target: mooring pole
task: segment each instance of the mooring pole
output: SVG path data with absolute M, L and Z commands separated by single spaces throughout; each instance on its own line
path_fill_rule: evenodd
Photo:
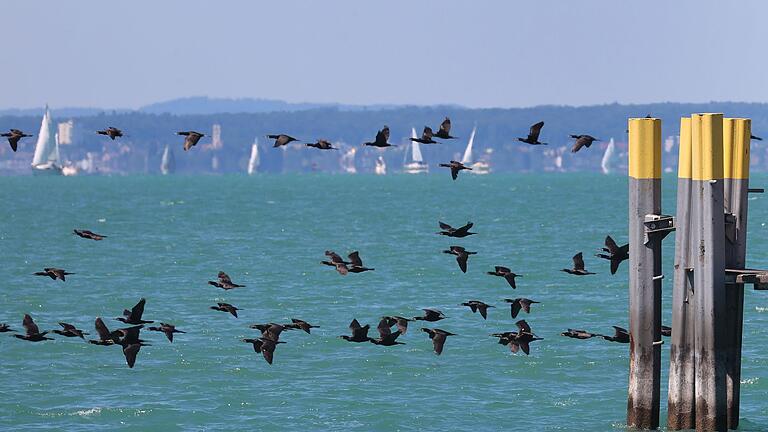
M 747 119 L 730 119 L 723 120 L 724 178 L 724 202 L 726 218 L 725 264 L 728 269 L 745 269 L 746 239 L 748 212 L 749 168 L 750 152 L 751 121 Z M 739 422 L 740 386 L 744 288 L 744 284 L 731 284 L 726 287 L 726 339 L 726 380 L 728 429 L 737 429 Z
M 648 241 L 645 224 L 647 215 L 661 215 L 661 120 L 652 118 L 629 119 L 629 300 L 630 358 L 627 415 L 627 423 L 631 428 L 654 429 L 659 426 L 660 380 L 661 346 L 653 342 L 660 340 L 661 320 L 661 278 L 657 278 L 661 273 L 661 241 Z
M 723 114 L 694 114 L 691 119 L 692 144 L 693 206 L 697 208 L 696 215 L 694 240 L 695 354 L 696 431 L 721 431 L 727 428 L 726 394 L 726 358 L 724 346 L 725 330 L 725 244 L 723 189 Z
M 695 429 L 695 365 L 693 308 L 694 302 L 692 280 L 693 273 L 689 271 L 691 265 L 691 219 L 692 167 L 691 118 L 681 118 L 678 167 L 677 204 L 675 244 L 674 279 L 672 298 L 672 327 L 668 392 L 668 413 L 667 426 L 671 430 Z

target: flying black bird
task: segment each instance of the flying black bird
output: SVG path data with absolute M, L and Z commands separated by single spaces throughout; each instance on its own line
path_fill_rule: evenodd
M 252 338 L 242 339 L 243 342 L 250 343 L 252 344 L 255 352 L 263 354 L 262 355 L 267 362 L 270 366 L 273 362 L 274 351 L 275 351 L 277 344 L 281 344 L 286 342 L 273 340 L 266 337 L 261 337 L 259 338 Z
M 99 241 L 107 237 L 103 235 L 97 234 L 89 230 L 80 230 L 77 229 L 73 230 L 74 234 L 82 238 L 89 239 L 97 241 Z
M 221 288 L 225 290 L 228 290 L 241 287 L 245 287 L 245 285 L 241 285 L 233 283 L 228 275 L 222 271 L 218 271 L 218 281 L 208 281 L 208 284 L 217 287 Z
M 408 327 L 408 322 L 413 321 L 410 319 L 398 316 L 385 316 L 381 319 L 386 319 L 389 326 L 397 325 L 398 330 L 400 331 L 401 335 L 406 335 Z
M 385 125 L 383 129 L 379 130 L 377 134 L 374 142 L 367 142 L 363 144 L 367 146 L 372 146 L 382 148 L 392 146 L 394 145 L 387 142 L 390 136 L 390 131 L 389 127 Z
M 350 331 L 351 329 L 352 336 L 345 335 L 339 336 L 341 338 L 347 341 L 352 342 L 367 342 L 373 339 L 368 336 L 368 332 L 370 328 L 370 325 L 361 326 L 359 322 L 355 319 L 353 319 L 349 326 Z
M 628 259 L 629 255 L 629 243 L 619 247 L 609 234 L 605 240 L 605 247 L 601 249 L 608 254 L 596 254 L 596 256 L 610 261 L 610 268 L 611 274 L 615 274 L 621 262 Z
M 90 333 L 86 333 L 72 325 L 64 322 L 59 322 L 59 324 L 64 330 L 53 330 L 54 333 L 67 337 L 79 337 L 84 340 L 84 335 L 88 335 Z
M 319 326 L 313 325 L 301 319 L 291 318 L 292 324 L 283 325 L 285 328 L 289 328 L 300 329 L 309 334 L 311 334 L 310 328 L 319 328 Z
M 421 309 L 426 313 L 421 317 L 414 317 L 413 320 L 418 321 L 420 320 L 432 322 L 438 321 L 447 318 L 440 310 L 425 308 L 427 309 Z
M 329 257 L 332 261 L 321 261 L 321 263 L 330 266 L 335 267 L 338 273 L 342 275 L 346 275 L 349 271 L 347 264 L 351 264 L 343 260 L 340 255 L 330 250 L 326 250 L 325 255 Z
M 11 329 L 9 325 L 6 323 L 0 323 L 0 333 L 11 332 L 16 330 Z
M 372 271 L 376 269 L 365 267 L 360 257 L 358 251 L 354 251 L 348 255 L 349 261 L 350 266 L 348 267 L 348 271 L 352 273 L 361 273 L 367 271 Z
M 104 135 L 108 136 L 111 140 L 114 140 L 118 137 L 122 137 L 123 135 L 122 131 L 119 129 L 111 126 L 104 130 L 100 130 L 96 131 L 97 134 Z
M 21 138 L 27 137 L 31 137 L 32 135 L 25 134 L 23 131 L 16 129 L 9 129 L 11 130 L 7 133 L 0 134 L 0 136 L 8 138 L 8 141 L 13 152 L 16 152 L 18 147 L 18 143 Z
M 200 139 L 206 135 L 195 131 L 182 131 L 177 133 L 177 135 L 181 135 L 185 136 L 184 147 L 184 151 L 190 150 L 193 146 L 197 145 Z
M 451 122 L 449 118 L 446 116 L 435 136 L 442 139 L 453 139 L 457 137 L 450 136 Z
M 122 337 L 116 342 L 122 346 L 124 355 L 129 368 L 133 368 L 135 364 L 138 352 L 142 346 L 151 346 L 139 338 L 140 330 L 144 326 L 140 325 L 135 326 L 123 329 L 119 329 L 118 332 L 122 333 Z
M 501 266 L 495 266 L 495 270 L 491 272 L 490 270 L 487 274 L 502 277 L 506 280 L 513 289 L 516 289 L 516 284 L 515 277 L 523 277 L 523 275 L 519 275 L 512 272 L 509 268 Z
M 46 337 L 47 331 L 41 333 L 38 327 L 32 318 L 29 314 L 24 314 L 23 325 L 27 333 L 23 335 L 17 334 L 12 335 L 17 338 L 32 342 L 38 342 L 48 340 L 53 340 L 53 338 Z
M 267 135 L 267 138 L 271 139 L 275 139 L 275 141 L 273 146 L 274 148 L 286 145 L 294 141 L 298 141 L 298 140 L 288 135 L 282 134 L 276 134 L 272 135 Z
M 481 301 L 475 300 L 471 300 L 460 305 L 465 306 L 470 308 L 473 313 L 479 311 L 481 316 L 485 319 L 487 319 L 487 308 L 493 308 L 494 306 L 485 303 Z
M 614 330 L 614 336 L 609 336 L 601 335 L 606 340 L 619 343 L 630 343 L 630 337 L 629 333 L 626 329 L 617 326 L 613 326 Z
M 313 147 L 322 150 L 338 150 L 337 148 L 333 147 L 331 143 L 326 140 L 320 139 L 315 143 L 307 143 L 306 146 Z
M 263 324 L 254 324 L 249 327 L 260 331 L 263 337 L 267 338 L 274 341 L 278 341 L 282 332 L 285 330 L 291 330 L 297 328 L 292 326 L 273 323 L 267 323 Z
M 455 334 L 446 331 L 438 328 L 433 329 L 425 328 L 421 328 L 422 331 L 429 334 L 430 339 L 432 339 L 434 350 L 437 355 L 439 355 L 442 353 L 447 337 Z
M 534 341 L 543 340 L 534 334 L 533 334 L 529 325 L 525 320 L 520 320 L 515 323 L 520 331 L 516 331 L 492 334 L 491 336 L 498 337 L 499 339 L 499 344 L 507 345 L 514 354 L 521 350 L 528 356 L 530 351 L 529 344 Z
M 211 306 L 210 309 L 211 309 L 223 312 L 227 312 L 231 314 L 236 318 L 238 318 L 237 311 L 242 309 L 240 309 L 230 304 L 226 303 L 219 302 L 218 301 L 217 306 Z
M 95 328 L 99 336 L 99 340 L 89 340 L 90 344 L 101 345 L 106 346 L 115 344 L 117 339 L 116 335 L 109 331 L 107 327 L 101 318 L 97 317 L 95 321 Z
M 187 332 L 176 329 L 174 325 L 165 323 L 161 323 L 159 327 L 148 327 L 147 330 L 152 331 L 156 331 L 164 333 L 168 340 L 172 343 L 174 337 L 174 333 L 185 333 Z
M 671 337 L 672 329 L 671 327 L 661 325 L 661 335 L 667 337 Z
M 459 246 L 450 246 L 450 250 L 444 250 L 443 253 L 455 255 L 457 257 L 456 260 L 458 263 L 459 267 L 464 274 L 467 270 L 467 262 L 469 255 L 477 254 L 477 252 L 473 252 L 467 251 L 463 247 Z
M 511 304 L 511 317 L 515 319 L 521 310 L 527 313 L 530 313 L 530 308 L 531 304 L 541 303 L 540 302 L 531 300 L 526 298 L 517 298 L 513 299 L 504 299 L 504 301 Z
M 463 170 L 472 170 L 472 167 L 467 167 L 460 162 L 452 160 L 448 164 L 442 163 L 438 165 L 441 167 L 445 167 L 450 168 L 451 172 L 452 180 L 456 180 L 459 172 Z
M 402 334 L 399 330 L 392 332 L 386 317 L 379 322 L 377 329 L 379 331 L 380 337 L 375 339 L 370 339 L 370 342 L 377 345 L 386 346 L 392 346 L 405 343 L 395 341 Z
M 473 227 L 473 222 L 467 222 L 467 224 L 463 226 L 458 228 L 454 228 L 447 224 L 439 221 L 439 226 L 442 231 L 436 233 L 445 236 L 452 237 L 461 238 L 476 234 L 468 231 Z
M 143 314 L 146 301 L 144 298 L 141 298 L 139 302 L 129 311 L 127 309 L 123 311 L 123 316 L 115 319 L 127 324 L 132 324 L 136 325 L 143 324 L 154 323 L 154 321 L 141 320 Z
M 510 340 L 509 346 L 512 352 L 516 353 L 519 348 L 527 355 L 531 354 L 529 344 L 534 341 L 543 340 L 530 332 L 518 332 L 517 336 Z
M 592 333 L 586 332 L 585 330 L 573 329 L 568 328 L 566 332 L 562 332 L 561 335 L 571 338 L 578 339 L 582 339 L 580 340 L 592 338 L 600 335 Z
M 576 139 L 573 146 L 571 150 L 572 153 L 576 153 L 583 147 L 589 148 L 594 142 L 600 140 L 588 135 L 570 135 L 570 137 Z
M 439 144 L 439 142 L 433 140 L 433 133 L 432 129 L 425 125 L 421 138 L 409 138 L 409 140 L 423 144 Z
M 547 143 L 539 142 L 539 137 L 541 130 L 544 126 L 544 122 L 540 121 L 530 127 L 529 133 L 526 138 L 516 138 L 520 141 L 532 145 L 547 145 Z
M 49 277 L 54 280 L 59 279 L 65 282 L 65 276 L 75 274 L 73 273 L 69 273 L 62 269 L 54 268 L 44 268 L 44 271 L 34 273 L 34 275 L 41 276 L 45 276 Z
M 579 276 L 596 274 L 585 270 L 585 265 L 583 259 L 583 255 L 581 251 L 572 257 L 573 263 L 573 269 L 562 269 L 561 271 L 574 275 L 579 275 Z

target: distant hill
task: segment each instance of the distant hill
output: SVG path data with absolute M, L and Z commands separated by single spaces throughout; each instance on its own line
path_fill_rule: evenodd
M 328 108 L 335 108 L 341 111 L 378 110 L 399 108 L 399 105 L 375 105 L 369 106 L 347 105 L 335 103 L 291 103 L 281 100 L 245 98 L 236 99 L 199 97 L 187 97 L 156 103 L 141 107 L 138 111 L 154 114 L 160 114 L 167 113 L 177 115 L 202 115 L 228 113 L 236 114 L 243 113 L 292 112 Z
M 153 114 L 193 115 L 287 112 L 293 112 L 317 109 L 335 109 L 341 111 L 375 111 L 401 108 L 405 105 L 350 105 L 335 103 L 292 103 L 276 99 L 244 98 L 233 99 L 229 98 L 212 98 L 202 96 L 173 99 L 143 106 L 136 110 L 122 108 L 58 107 L 51 107 L 52 114 L 57 117 L 83 117 L 104 114 L 139 112 Z M 0 116 L 43 116 L 44 107 L 23 109 L 0 109 Z
M 58 118 L 67 117 L 80 117 L 93 116 L 101 114 L 119 114 L 132 112 L 134 110 L 126 109 L 108 109 L 100 108 L 66 107 L 61 108 L 51 107 L 50 109 L 53 116 Z M 0 109 L 0 116 L 11 116 L 20 117 L 35 116 L 42 117 L 44 112 L 44 107 L 37 108 L 17 109 L 14 108 L 8 109 Z

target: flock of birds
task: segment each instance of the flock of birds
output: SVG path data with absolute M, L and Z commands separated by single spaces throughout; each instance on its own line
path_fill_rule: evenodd
M 424 144 L 441 144 L 433 138 L 445 140 L 458 138 L 450 135 L 451 127 L 451 120 L 446 116 L 436 134 L 431 127 L 425 126 L 420 138 L 409 138 L 412 141 Z M 548 145 L 544 142 L 540 142 L 539 137 L 545 122 L 541 121 L 531 126 L 527 137 L 517 137 L 518 141 L 532 145 Z M 378 131 L 374 141 L 362 143 L 363 145 L 383 148 L 397 146 L 388 142 L 390 135 L 390 129 L 386 125 Z M 600 140 L 587 134 L 570 134 L 571 138 L 575 139 L 571 150 L 574 154 L 584 147 L 590 147 L 594 142 Z M 185 136 L 184 145 L 184 151 L 190 150 L 206 135 L 196 131 L 177 131 L 177 135 Z M 17 151 L 19 141 L 23 138 L 33 136 L 18 129 L 12 129 L 0 135 L 7 138 L 12 150 Z M 287 134 L 268 134 L 267 138 L 275 140 L 273 147 L 279 147 L 287 145 L 293 142 L 303 142 Z M 452 160 L 448 163 L 439 163 L 440 167 L 449 168 L 453 179 L 456 180 L 460 171 L 473 169 L 457 161 Z M 305 142 L 306 146 L 316 148 L 320 150 L 338 150 L 327 139 L 319 139 L 314 142 Z M 96 131 L 97 134 L 104 135 L 113 140 L 124 136 L 123 131 L 115 127 L 110 126 L 105 129 Z
M 110 331 L 101 316 L 96 318 L 94 325 L 98 338 L 87 340 L 92 344 L 102 346 L 121 346 L 128 367 L 133 367 L 141 347 L 150 345 L 139 336 L 146 325 L 156 321 L 143 319 L 146 299 L 142 298 L 138 303 L 115 319 L 130 326 Z M 437 322 L 447 318 L 441 310 L 428 308 L 423 310 L 423 315 L 410 318 L 399 316 L 382 316 L 377 326 L 378 338 L 369 337 L 370 324 L 363 325 L 355 318 L 349 325 L 350 334 L 338 336 L 347 341 L 357 343 L 367 342 L 382 346 L 402 345 L 398 338 L 407 333 L 409 323 L 414 321 Z M 272 364 L 276 346 L 285 342 L 279 339 L 284 330 L 302 330 L 308 334 L 317 326 L 299 318 L 292 318 L 290 323 L 257 323 L 249 326 L 262 334 L 258 337 L 241 339 L 253 346 L 254 351 L 261 354 L 268 363 Z M 11 332 L 16 338 L 31 342 L 55 340 L 47 335 L 51 332 L 67 338 L 76 337 L 84 340 L 88 333 L 67 322 L 59 322 L 61 328 L 50 331 L 41 331 L 30 314 L 25 314 L 22 323 L 25 333 L 17 333 L 6 323 L 0 324 L 0 333 Z M 535 334 L 526 320 L 517 320 L 517 330 L 490 334 L 514 353 L 520 350 L 528 355 L 530 351 L 530 343 L 542 339 Z M 341 275 L 371 271 L 376 269 L 364 266 L 358 250 L 348 254 L 346 260 L 334 251 L 325 251 L 326 260 L 320 262 L 332 267 Z M 605 246 L 597 256 L 610 261 L 612 274 L 616 272 L 620 263 L 628 258 L 628 245 L 618 246 L 611 237 L 606 236 Z M 568 329 L 560 335 L 578 339 L 601 337 L 611 342 L 629 343 L 629 333 L 621 327 L 614 326 L 614 335 L 604 335 L 577 329 Z M 443 352 L 447 337 L 456 335 L 444 329 L 421 327 L 421 331 L 427 333 L 432 342 L 435 353 L 439 355 Z M 520 297 L 512 299 L 506 298 L 504 302 L 510 305 L 510 314 L 514 320 L 521 312 L 531 314 L 531 306 L 540 302 L 527 298 Z M 470 222 L 458 229 L 440 221 L 438 234 L 453 238 L 463 238 L 477 233 L 470 231 L 474 224 Z M 467 273 L 468 258 L 476 253 L 455 245 L 442 252 L 454 255 L 461 271 Z M 512 289 L 518 288 L 516 278 L 524 277 L 503 266 L 496 266 L 486 274 L 503 278 Z M 226 291 L 246 287 L 236 283 L 224 271 L 219 271 L 215 281 L 208 281 L 208 284 Z M 49 267 L 33 274 L 64 282 L 68 276 L 76 274 L 63 269 Z M 169 323 L 161 322 L 158 326 L 145 327 L 149 331 L 162 332 L 172 344 L 175 334 L 186 333 Z M 573 267 L 561 270 L 573 275 L 582 276 L 596 274 L 586 271 L 581 251 L 573 257 Z M 478 300 L 469 300 L 460 304 L 487 319 L 488 309 L 496 307 Z M 209 309 L 227 313 L 238 319 L 239 308 L 229 303 L 220 302 Z M 72 233 L 84 239 L 100 241 L 108 237 L 88 230 L 76 230 Z M 669 336 L 671 329 L 663 326 L 662 334 Z
M 133 367 L 141 347 L 149 345 L 141 336 L 141 330 L 155 321 L 143 319 L 146 301 L 143 297 L 137 304 L 115 319 L 130 326 L 110 331 L 102 318 L 96 317 L 94 325 L 99 338 L 87 340 L 92 344 L 103 346 L 121 345 L 127 365 Z M 350 334 L 338 337 L 353 343 L 370 343 L 382 346 L 402 345 L 398 338 L 406 334 L 410 322 L 421 321 L 433 323 L 448 318 L 438 309 L 423 309 L 423 315 L 409 318 L 401 316 L 383 316 L 377 325 L 378 337 L 369 337 L 370 324 L 363 325 L 355 318 L 349 325 Z M 279 340 L 283 331 L 300 329 L 308 334 L 317 326 L 298 318 L 292 318 L 290 323 L 259 323 L 249 326 L 261 332 L 259 337 L 241 339 L 252 345 L 256 353 L 260 353 L 268 363 L 272 364 L 276 346 L 286 342 Z M 531 342 L 543 340 L 534 333 L 527 320 L 517 320 L 517 330 L 490 334 L 514 353 L 521 351 L 529 355 Z M 341 275 L 366 272 L 375 270 L 364 265 L 358 250 L 348 254 L 347 259 L 328 249 L 322 264 L 333 268 Z M 17 333 L 7 324 L 0 324 L 0 333 L 11 332 L 17 338 L 31 342 L 54 340 L 48 336 L 50 331 L 41 331 L 30 315 L 25 314 L 22 323 L 25 333 Z M 615 274 L 621 262 L 628 259 L 628 245 L 620 246 L 608 235 L 601 253 L 595 255 L 610 262 L 610 272 Z M 612 342 L 629 343 L 629 334 L 626 329 L 614 325 L 614 335 L 604 335 L 579 329 L 567 329 L 562 336 L 578 339 L 599 337 Z M 451 121 L 446 117 L 436 134 L 426 125 L 421 137 L 410 139 L 423 144 L 438 144 L 433 138 L 450 139 Z M 447 338 L 456 334 L 440 328 L 421 327 L 431 340 L 435 353 L 439 355 L 443 352 Z M 477 253 L 455 244 L 442 252 L 454 256 L 461 272 L 467 273 L 469 258 Z M 471 222 L 456 228 L 439 221 L 440 230 L 437 234 L 451 238 L 463 238 L 473 235 Z M 530 314 L 531 306 L 540 302 L 527 298 L 503 299 L 511 308 L 511 318 L 516 319 L 521 311 Z M 505 266 L 497 266 L 486 274 L 503 278 L 513 290 L 517 288 L 516 278 L 523 277 Z M 572 257 L 573 266 L 561 270 L 572 275 L 583 276 L 596 274 L 586 270 L 582 251 Z M 89 334 L 69 323 L 59 322 L 61 328 L 51 332 L 64 337 L 84 339 Z M 208 281 L 209 285 L 225 290 L 239 289 L 246 286 L 234 282 L 225 272 L 219 271 L 216 281 Z M 162 332 L 172 344 L 175 334 L 186 333 L 171 324 L 162 322 L 157 326 L 146 327 L 147 331 Z M 538 140 L 545 122 L 539 122 L 531 126 L 528 136 L 517 140 L 532 145 L 546 145 Z M 74 274 L 63 269 L 50 267 L 33 274 L 66 282 L 66 277 Z M 487 319 L 488 309 L 496 307 L 478 300 L 469 300 L 460 304 Z M 389 143 L 390 131 L 385 125 L 377 134 L 375 140 L 363 144 L 381 148 L 393 146 Z M 177 134 L 185 136 L 184 149 L 189 151 L 205 135 L 195 131 L 182 131 Z M 589 135 L 570 135 L 576 140 L 571 150 L 576 153 L 583 147 L 589 147 L 597 139 Z M 31 136 L 17 129 L 1 135 L 7 137 L 12 149 L 16 151 L 20 139 Z M 220 302 L 209 309 L 230 314 L 237 319 L 240 309 L 232 304 Z M 75 229 L 74 234 L 86 240 L 101 241 L 108 237 L 88 230 Z M 266 135 L 275 140 L 274 147 L 280 147 L 299 140 L 285 134 Z M 461 170 L 472 169 L 456 161 L 439 165 L 450 168 L 454 181 Z M 113 140 L 123 136 L 123 132 L 114 126 L 96 132 Z M 323 150 L 335 149 L 329 142 L 321 139 L 305 145 Z M 672 330 L 665 326 L 662 333 L 667 337 Z

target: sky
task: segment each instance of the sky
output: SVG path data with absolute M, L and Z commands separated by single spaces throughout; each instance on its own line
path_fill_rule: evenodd
M 291 102 L 335 102 L 349 104 L 456 104 L 471 107 L 523 107 L 547 104 L 588 105 L 608 103 L 695 102 L 720 101 L 768 102 L 766 43 L 768 39 L 768 1 L 730 1 L 502 0 L 407 0 L 365 1 L 355 0 L 251 1 L 132 0 L 127 2 L 42 0 L 1 2 L 0 15 L 4 16 L 0 41 L 0 108 L 34 108 L 48 103 L 55 107 L 137 108 L 151 103 L 187 96 L 282 99 Z

